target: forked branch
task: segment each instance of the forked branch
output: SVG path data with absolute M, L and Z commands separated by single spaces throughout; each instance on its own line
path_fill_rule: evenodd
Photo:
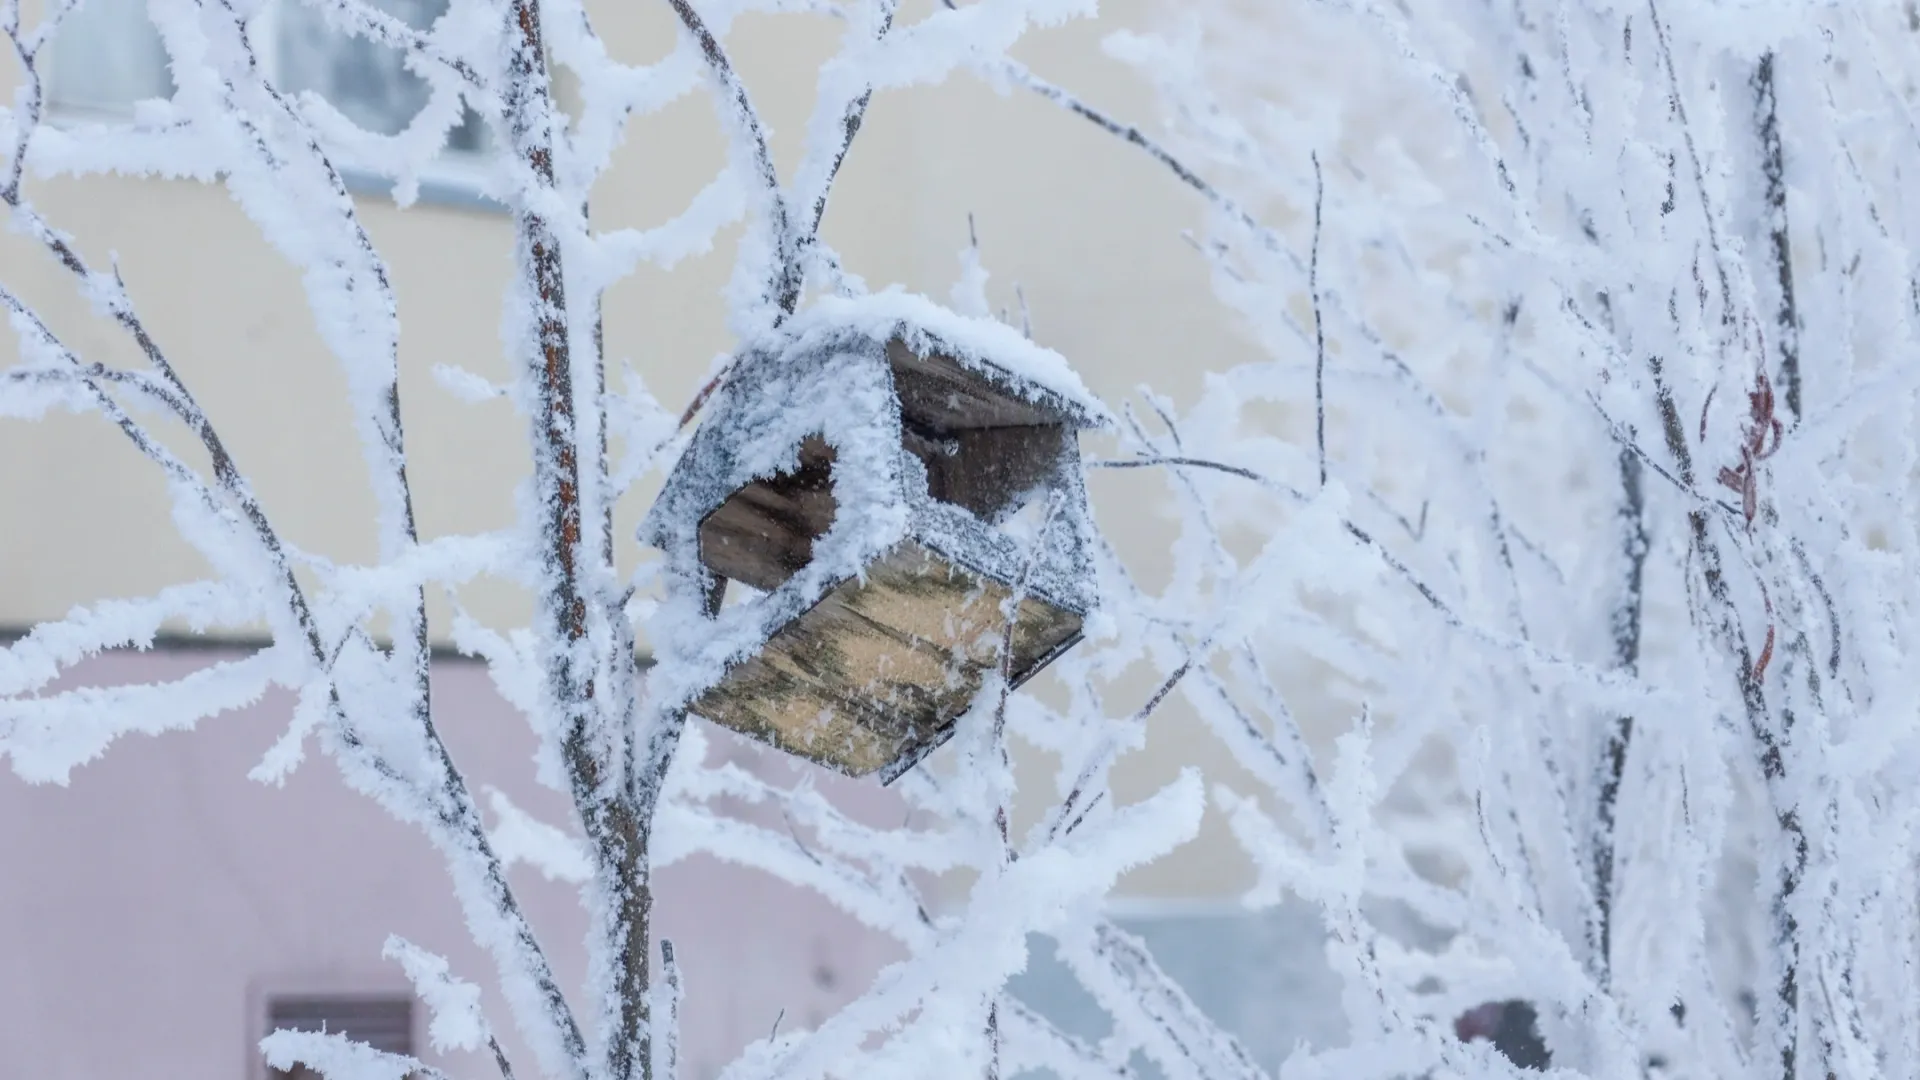
M 723 114 L 746 156 L 760 194 L 774 265 L 770 268 L 769 297 L 775 308 L 774 321 L 776 325 L 796 309 L 804 283 L 803 238 L 797 229 L 771 155 L 765 129 L 749 94 L 720 41 L 690 0 L 667 0 L 685 29 L 696 42 L 723 103 Z

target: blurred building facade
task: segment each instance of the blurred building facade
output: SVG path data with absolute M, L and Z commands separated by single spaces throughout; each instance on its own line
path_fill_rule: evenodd
M 291 702 L 273 697 L 181 734 L 126 739 L 60 789 L 0 780 L 0 1071 L 34 1075 L 265 1076 L 253 1044 L 272 1021 L 330 1008 L 431 1058 L 395 967 L 379 959 L 388 932 L 448 955 L 466 975 L 485 984 L 490 966 L 468 941 L 436 855 L 418 836 L 343 787 L 328 762 L 309 762 L 278 790 L 245 777 L 285 724 Z M 1210 296 L 1205 265 L 1180 237 L 1200 216 L 1199 201 L 1137 150 L 1036 96 L 999 93 L 965 76 L 877 97 L 832 201 L 823 231 L 848 268 L 870 283 L 947 296 L 973 219 L 997 303 L 1013 308 L 1019 284 L 1038 340 L 1068 356 L 1096 392 L 1116 401 L 1144 381 L 1179 398 L 1246 350 Z M 94 176 L 29 182 L 29 197 L 93 259 L 114 253 L 143 314 L 195 389 L 280 530 L 302 549 L 346 561 L 374 557 L 373 510 L 338 368 L 315 333 L 297 271 L 269 248 L 222 189 L 186 181 Z M 488 147 L 471 124 L 407 210 L 367 184 L 359 208 L 392 273 L 402 318 L 401 383 L 418 519 L 426 537 L 506 526 L 527 464 L 522 423 L 506 402 L 457 401 L 430 374 L 446 361 L 506 382 L 498 306 L 511 271 L 512 223 L 475 192 L 471 162 Z M 0 422 L 0 633 L 17 633 L 88 603 L 206 577 L 210 569 L 173 531 L 163 479 L 97 416 L 56 416 L 34 423 Z M 689 986 L 687 1065 L 698 1078 L 778 1020 L 804 1024 L 857 992 L 893 954 L 821 901 L 745 872 L 693 859 L 662 877 L 663 935 L 682 941 Z M 607 356 L 631 365 L 670 408 L 688 400 L 729 341 L 722 304 L 737 228 L 713 251 L 665 272 L 645 267 L 606 296 Z M 1189 958 L 1260 955 L 1246 936 L 1312 934 L 1230 915 L 1248 872 L 1220 822 L 1211 819 L 1200 840 L 1128 879 L 1143 931 Z M 89 0 L 60 35 L 48 68 L 56 123 L 121 114 L 172 85 L 140 0 Z M 724 150 L 708 99 L 699 92 L 635 123 L 591 207 L 598 229 L 665 222 L 722 167 Z M 392 131 L 419 106 L 419 88 L 389 54 L 337 37 L 286 0 L 263 15 L 263 47 L 285 85 L 322 92 L 357 123 Z M 437 659 L 435 691 L 454 752 L 474 780 L 563 821 L 566 809 L 531 777 L 532 735 L 475 664 Z M 841 33 L 835 21 L 805 16 L 743 16 L 728 43 L 771 128 L 780 166 L 795 164 L 818 67 Z M 1035 33 L 1019 52 L 1036 70 L 1124 116 L 1152 118 L 1148 89 L 1099 49 L 1104 34 L 1151 18 L 1150 0 L 1105 3 L 1100 19 Z M 86 359 L 127 363 L 130 346 L 42 250 L 15 234 L 0 238 L 0 276 Z M 1195 720 L 1173 707 L 1116 775 L 1123 792 L 1149 790 L 1189 763 L 1230 774 L 1225 753 Z M 1149 580 L 1167 558 L 1154 503 L 1127 476 L 1095 478 L 1096 514 Z M 662 57 L 675 40 L 667 5 L 589 3 L 610 52 L 629 63 Z M 181 637 L 147 653 L 100 657 L 68 680 L 114 683 L 174 678 L 228 654 Z M 569 889 L 521 866 L 513 882 L 548 941 L 580 942 L 585 925 Z M 524 622 L 528 600 L 505 585 L 480 582 L 460 596 L 470 613 L 497 628 Z M 1220 1018 L 1283 1053 L 1294 1035 L 1322 1034 L 1335 1015 Z M 1185 978 L 1203 1003 L 1249 1001 L 1226 965 L 1191 962 Z M 422 25 L 440 11 L 440 0 L 386 0 L 393 12 Z M 885 791 L 840 783 L 850 807 L 885 813 Z M 1066 1000 L 1042 964 L 1023 983 L 1037 998 Z M 650 491 L 619 507 L 617 537 L 629 538 Z M 568 986 L 585 976 L 578 954 L 556 957 Z

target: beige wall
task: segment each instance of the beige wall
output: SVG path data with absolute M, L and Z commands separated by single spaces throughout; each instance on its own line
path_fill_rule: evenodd
M 1180 230 L 1199 225 L 1199 201 L 1145 155 L 1024 91 L 1003 96 L 964 75 L 944 86 L 892 92 L 877 99 L 838 188 L 824 230 L 849 267 L 876 287 L 897 283 L 944 300 L 956 273 L 969 211 L 976 217 L 996 303 L 1013 304 L 1012 283 L 1024 286 L 1038 339 L 1066 355 L 1099 394 L 1118 401 L 1141 381 L 1186 398 L 1205 370 L 1223 367 L 1244 351 Z M 343 377 L 316 337 L 294 271 L 270 251 L 222 190 L 183 182 L 96 178 L 35 183 L 31 197 L 94 258 L 115 250 L 142 311 L 206 405 L 284 535 L 304 549 L 347 561 L 373 557 L 372 502 L 346 410 Z M 418 516 L 427 536 L 505 526 L 527 464 L 520 421 L 504 402 L 475 406 L 453 400 L 430 376 L 432 364 L 449 361 L 504 381 L 497 306 L 509 272 L 510 226 L 501 215 L 423 205 L 403 212 L 372 197 L 360 203 L 367 227 L 391 264 L 402 317 L 402 387 Z M 0 626 L 29 624 L 101 597 L 137 594 L 210 572 L 171 529 L 161 478 L 97 417 L 58 417 L 36 425 L 0 420 Z M 715 251 L 665 273 L 646 268 L 607 295 L 606 324 L 609 358 L 630 360 L 669 407 L 688 400 L 715 355 L 729 347 L 720 298 L 738 229 Z M 723 150 L 708 98 L 699 93 L 635 124 L 593 203 L 598 227 L 649 226 L 663 221 L 720 168 Z M 790 171 L 811 102 L 815 65 L 835 47 L 837 24 L 799 15 L 742 18 L 729 43 L 774 132 L 775 154 Z M 1036 70 L 1122 115 L 1150 121 L 1155 113 L 1146 87 L 1099 51 L 1103 34 L 1145 21 L 1149 0 L 1109 0 L 1100 19 L 1034 33 L 1019 52 Z M 0 280 L 27 296 L 85 357 L 124 362 L 129 351 L 113 327 L 87 312 L 62 270 L 16 235 L 0 236 Z M 1107 473 L 1094 477 L 1095 512 L 1124 555 L 1149 582 L 1159 576 L 1166 547 L 1155 478 Z M 1175 702 L 1156 723 L 1149 748 L 1121 768 L 1123 790 L 1139 791 L 1189 762 L 1235 777 L 1217 746 Z M 1208 837 L 1133 879 L 1141 891 L 1187 895 L 1214 893 L 1245 880 L 1230 841 L 1210 826 Z M 595 22 L 617 57 L 635 63 L 661 55 L 672 39 L 664 5 L 594 4 Z M 485 622 L 510 623 L 525 616 L 526 598 L 498 583 L 478 583 L 462 598 Z M 651 492 L 639 491 L 619 509 L 623 561 L 644 557 L 629 538 Z
M 483 987 L 484 1007 L 520 1077 L 542 1075 L 498 994 L 491 958 L 470 940 L 440 855 L 423 834 L 348 789 L 319 750 L 279 788 L 252 782 L 246 774 L 288 727 L 293 695 L 277 692 L 188 736 L 127 738 L 61 788 L 0 782 L 0 1057 L 8 1076 L 237 1078 L 266 1080 L 259 1052 L 269 995 L 410 992 L 399 966 L 380 957 L 392 933 L 448 958 L 453 974 Z M 787 1025 L 811 1027 L 863 991 L 899 948 L 817 895 L 762 874 L 696 855 L 663 870 L 657 880 L 656 935 L 674 942 L 688 992 L 683 1010 L 681 1057 L 689 1080 L 708 1080 L 784 1014 Z M 544 821 L 565 821 L 566 800 L 532 780 L 533 733 L 494 689 L 478 663 L 437 663 L 432 686 L 445 737 L 479 801 L 495 788 Z M 519 863 L 508 870 L 509 883 L 576 1009 L 584 1008 L 586 918 L 572 887 Z M 157 654 L 116 654 L 83 664 L 67 685 L 178 679 L 229 654 L 183 650 Z M 821 775 L 823 794 L 861 821 L 899 820 L 898 800 L 869 786 Z M 424 1010 L 416 1007 L 414 1041 L 422 1057 L 458 1076 L 493 1072 L 484 1054 L 430 1052 Z M 738 765 L 785 784 L 792 766 L 730 740 L 721 746 Z

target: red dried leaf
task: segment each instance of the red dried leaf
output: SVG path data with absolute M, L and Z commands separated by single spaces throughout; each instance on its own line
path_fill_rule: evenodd
M 1757 426 L 1764 427 L 1772 418 L 1774 399 L 1770 382 L 1765 373 L 1761 372 L 1756 377 L 1756 390 L 1749 394 L 1751 415 Z
M 1759 453 L 1756 456 L 1763 459 L 1771 456 L 1779 450 L 1784 437 L 1784 428 L 1782 422 L 1774 418 L 1770 423 L 1770 427 L 1773 438 L 1772 446 Z

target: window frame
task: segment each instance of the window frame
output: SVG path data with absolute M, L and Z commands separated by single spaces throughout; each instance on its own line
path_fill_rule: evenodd
M 239 1074 L 250 1080 L 281 1080 L 269 1066 L 258 1044 L 273 1031 L 272 1016 L 274 1004 L 280 1000 L 405 1001 L 408 1008 L 408 1054 L 424 1062 L 426 1012 L 408 980 L 391 970 L 365 970 L 262 977 L 249 981 L 246 996 L 245 1070 Z
M 449 208 L 498 213 L 505 212 L 505 206 L 485 193 L 487 176 L 501 150 L 497 147 L 479 152 L 445 148 L 419 171 L 417 203 Z M 44 95 L 43 114 L 47 123 L 57 128 L 79 123 L 124 122 L 132 117 L 133 105 L 109 106 L 64 102 L 52 91 L 60 61 L 59 33 L 66 30 L 65 24 L 54 34 L 46 54 L 48 66 L 41 72 Z M 248 21 L 249 32 L 256 45 L 260 65 L 268 80 L 277 82 L 281 73 L 281 37 L 285 20 L 283 5 L 300 4 L 306 0 L 267 0 Z M 396 182 L 372 171 L 335 163 L 345 185 L 352 194 L 392 200 Z

